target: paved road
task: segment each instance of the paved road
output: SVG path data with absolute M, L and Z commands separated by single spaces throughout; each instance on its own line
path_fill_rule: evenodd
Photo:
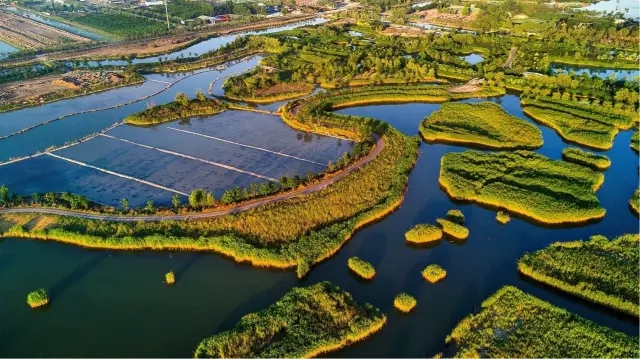
M 49 208 L 16 208 L 0 209 L 0 214 L 15 213 L 32 213 L 60 215 L 90 219 L 125 222 L 146 221 L 181 220 L 211 218 L 229 214 L 244 212 L 260 206 L 285 200 L 306 194 L 317 192 L 358 170 L 363 166 L 369 163 L 379 155 L 384 146 L 384 138 L 378 137 L 376 144 L 369 154 L 359 160 L 356 164 L 341 172 L 337 175 L 310 186 L 303 189 L 287 192 L 273 196 L 244 202 L 234 206 L 218 210 L 184 215 L 158 215 L 132 216 L 86 213 L 63 209 Z

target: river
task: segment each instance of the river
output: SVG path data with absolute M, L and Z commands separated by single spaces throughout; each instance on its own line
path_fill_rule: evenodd
M 602 221 L 586 226 L 550 229 L 515 218 L 505 226 L 496 223 L 495 212 L 476 205 L 453 203 L 438 186 L 439 159 L 447 152 L 466 150 L 459 146 L 422 144 L 418 161 L 410 176 L 405 200 L 401 208 L 380 222 L 362 229 L 333 257 L 314 268 L 306 279 L 297 280 L 294 272 L 258 269 L 212 254 L 156 252 L 120 252 L 84 249 L 68 245 L 29 240 L 7 239 L 0 242 L 0 314 L 3 324 L 0 328 L 0 356 L 72 356 L 189 357 L 202 338 L 230 328 L 244 315 L 270 305 L 292 287 L 330 280 L 353 294 L 357 301 L 370 302 L 390 315 L 387 325 L 380 333 L 333 355 L 343 357 L 423 357 L 444 350 L 444 338 L 462 317 L 478 310 L 481 302 L 503 285 L 509 284 L 599 323 L 637 336 L 638 320 L 626 318 L 526 280 L 518 275 L 515 262 L 525 253 L 543 248 L 555 241 L 575 240 L 597 234 L 612 236 L 637 231 L 638 220 L 628 208 L 628 201 L 637 186 L 637 156 L 629 147 L 631 131 L 619 133 L 612 149 L 606 152 L 613 164 L 605 173 L 605 181 L 597 196 L 608 213 Z M 462 209 L 471 235 L 464 244 L 444 242 L 426 249 L 411 248 L 404 241 L 404 232 L 417 223 L 432 223 L 452 208 Z M 350 108 L 339 111 L 344 114 L 372 116 L 386 121 L 406 134 L 415 135 L 420 121 L 440 106 L 435 104 L 407 104 Z M 365 283 L 351 274 L 345 263 L 353 254 L 371 262 L 378 272 L 374 281 Z M 562 149 L 567 146 L 552 130 L 542 126 L 544 145 L 538 152 L 554 159 L 560 159 Z M 49 288 L 52 304 L 43 310 L 31 310 L 24 302 L 26 293 L 38 287 Z M 392 306 L 394 295 L 405 290 L 418 298 L 418 307 L 409 315 L 399 314 Z M 421 278 L 420 270 L 430 263 L 441 264 L 447 271 L 447 278 L 441 283 L 429 285 Z M 524 118 L 517 96 L 508 95 L 493 99 L 512 115 Z M 62 130 L 47 124 L 49 135 L 94 122 L 110 122 L 94 115 Z M 177 285 L 168 288 L 163 282 L 163 274 L 169 270 L 176 271 Z M 183 82 L 185 87 L 204 86 L 211 78 L 197 80 L 199 75 Z M 35 137 L 25 143 L 42 141 Z

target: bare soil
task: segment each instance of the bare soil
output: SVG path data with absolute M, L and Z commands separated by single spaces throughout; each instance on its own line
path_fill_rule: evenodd
M 385 35 L 389 35 L 394 36 L 392 35 L 409 36 L 420 36 L 428 32 L 423 29 L 418 28 L 409 26 L 397 25 L 391 25 L 385 29 L 382 33 Z
M 286 84 L 280 83 L 262 90 L 255 94 L 258 96 L 271 96 L 281 94 L 290 93 L 307 92 L 313 90 L 313 86 L 309 84 L 304 83 L 300 83 Z
M 469 28 L 470 23 L 476 19 L 477 15 L 477 11 L 472 11 L 471 15 L 464 15 L 457 13 L 452 14 L 445 12 L 440 12 L 436 9 L 430 9 L 417 12 L 417 13 L 420 18 L 417 22 L 458 28 Z
M 82 42 L 86 42 L 90 41 L 89 39 L 26 18 L 12 14 L 4 13 L 0 12 L 0 38 L 18 46 L 24 48 L 39 49 L 57 45 L 67 41 Z

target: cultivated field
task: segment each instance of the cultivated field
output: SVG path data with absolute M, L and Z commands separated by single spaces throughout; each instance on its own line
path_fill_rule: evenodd
M 26 18 L 8 13 L 0 13 L 0 39 L 20 48 L 29 49 L 40 49 L 52 47 L 71 42 L 89 42 L 91 40 Z

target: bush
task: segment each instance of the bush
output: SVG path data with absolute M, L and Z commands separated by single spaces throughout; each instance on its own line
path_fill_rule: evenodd
M 567 161 L 582 165 L 598 170 L 604 170 L 610 167 L 611 161 L 608 157 L 604 155 L 600 155 L 582 150 L 582 149 L 572 147 L 563 149 L 562 154 L 563 159 Z
M 367 261 L 365 261 L 357 257 L 352 257 L 348 259 L 348 267 L 355 273 L 361 277 L 365 279 L 372 279 L 375 275 L 375 270 L 373 266 Z
M 175 275 L 173 271 L 170 271 L 165 274 L 165 282 L 169 285 L 170 285 L 174 284 L 176 280 Z
M 463 214 L 461 210 L 457 209 L 452 209 L 447 211 L 446 215 L 446 219 L 447 219 L 458 224 L 463 225 L 465 220 L 464 214 Z
M 445 103 L 438 110 L 434 112 L 420 124 L 420 133 L 425 140 L 432 142 L 439 142 L 459 144 L 463 145 L 467 144 L 494 149 L 534 149 L 543 145 L 542 132 L 535 126 L 524 120 L 506 113 L 500 105 L 490 102 L 483 102 L 478 104 L 456 103 Z
M 499 223 L 504 224 L 508 223 L 511 219 L 510 215 L 507 212 L 503 211 L 498 211 L 496 217 L 496 219 Z
M 468 238 L 469 234 L 469 230 L 464 226 L 446 219 L 438 218 L 436 221 L 441 228 L 444 233 L 458 240 L 464 240 Z
M 377 309 L 368 304 L 361 306 L 356 303 L 350 294 L 326 281 L 311 286 L 293 288 L 274 304 L 261 311 L 243 316 L 234 328 L 205 339 L 199 344 L 195 351 L 195 357 L 227 357 L 231 358 L 254 357 L 270 358 L 283 357 L 313 357 L 342 348 L 365 338 L 380 330 L 386 322 L 386 316 Z
M 41 288 L 36 290 L 29 293 L 27 297 L 27 301 L 28 305 L 32 308 L 40 307 L 48 304 L 49 302 L 49 298 L 47 293 L 45 289 Z
M 411 311 L 416 305 L 417 301 L 414 297 L 407 293 L 399 293 L 395 298 L 394 300 L 394 304 L 395 308 L 396 308 L 402 312 L 407 313 Z
M 469 316 L 460 321 L 446 340 L 446 344 L 454 344 L 457 351 L 454 356 L 458 358 L 472 358 L 476 357 L 499 358 L 532 357 L 545 358 L 562 357 L 583 358 L 607 357 L 636 358 L 640 356 L 640 351 L 636 337 L 629 336 L 592 322 L 523 292 L 514 287 L 505 286 L 482 303 L 480 312 Z
M 187 96 L 181 92 L 176 95 L 176 101 L 161 105 L 154 106 L 142 111 L 130 115 L 125 118 L 124 122 L 129 124 L 136 125 L 145 126 L 158 124 L 184 118 L 208 115 L 213 115 L 221 112 L 226 109 L 226 105 L 215 99 L 207 98 L 203 101 L 196 99 L 189 100 Z
M 436 264 L 432 264 L 428 266 L 422 271 L 422 275 L 424 279 L 431 283 L 435 283 L 445 278 L 446 276 L 446 271 L 440 266 Z
M 418 224 L 411 229 L 405 233 L 405 237 L 406 241 L 411 243 L 420 244 L 438 241 L 441 239 L 443 234 L 441 229 L 435 225 L 429 224 Z

